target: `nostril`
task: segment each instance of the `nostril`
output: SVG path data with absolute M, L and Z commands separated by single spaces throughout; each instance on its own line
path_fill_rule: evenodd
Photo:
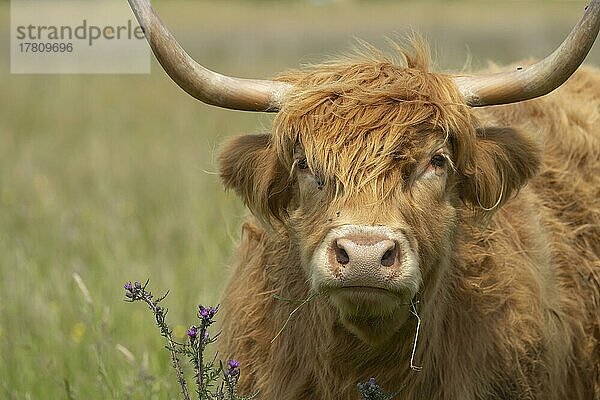
M 341 248 L 337 242 L 336 242 L 334 248 L 335 246 L 335 249 L 336 261 L 341 264 L 344 265 L 348 264 L 350 260 L 348 254 L 345 249 Z
M 386 251 L 383 255 L 380 262 L 382 266 L 389 267 L 393 265 L 394 265 L 396 257 L 397 250 L 395 244 L 394 246 Z

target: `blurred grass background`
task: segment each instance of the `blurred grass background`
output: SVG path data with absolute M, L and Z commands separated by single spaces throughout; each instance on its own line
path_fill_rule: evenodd
M 177 398 L 179 391 L 152 317 L 142 304 L 124 304 L 122 286 L 125 281 L 150 279 L 151 288 L 158 294 L 168 289 L 169 320 L 180 338 L 193 321 L 196 304 L 216 304 L 229 274 L 231 255 L 245 211 L 233 194 L 224 192 L 217 178 L 215 159 L 219 144 L 229 135 L 268 130 L 271 115 L 221 110 L 196 102 L 176 87 L 153 60 L 152 75 L 9 75 L 9 2 L 1 2 L 0 11 L 0 105 L 0 399 L 158 399 Z M 386 37 L 401 38 L 412 30 L 423 33 L 430 42 L 440 70 L 460 70 L 471 55 L 473 69 L 485 67 L 489 58 L 500 64 L 548 54 L 563 39 L 582 13 L 585 2 L 459 1 L 288 2 L 262 1 L 154 1 L 154 5 L 185 48 L 206 66 L 226 74 L 249 77 L 271 77 L 286 68 L 321 60 L 350 49 L 356 37 L 386 49 Z M 600 65 L 600 45 L 596 44 L 587 62 Z

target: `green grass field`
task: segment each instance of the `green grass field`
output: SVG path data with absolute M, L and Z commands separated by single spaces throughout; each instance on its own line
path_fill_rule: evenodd
M 169 289 L 169 318 L 177 336 L 182 337 L 199 303 L 216 304 L 230 272 L 229 266 L 245 211 L 233 194 L 224 192 L 218 180 L 215 160 L 219 145 L 229 135 L 267 130 L 272 116 L 215 109 L 193 100 L 175 86 L 154 62 L 151 75 L 9 75 L 9 60 L 4 56 L 0 65 L 0 399 L 177 399 L 179 391 L 151 314 L 140 304 L 123 303 L 123 282 L 148 278 L 155 293 Z M 307 2 L 155 1 L 160 14 L 190 53 L 207 66 L 227 74 L 252 77 L 269 77 L 286 68 L 319 60 L 350 49 L 356 36 L 385 48 L 385 37 L 399 38 L 411 29 L 426 34 L 441 69 L 460 70 L 471 53 L 473 69 L 485 66 L 489 58 L 504 63 L 530 57 L 542 57 L 558 44 L 581 14 L 585 2 L 347 2 L 317 6 Z M 0 50 L 8 56 L 9 3 L 0 3 Z M 587 61 L 600 66 L 600 47 L 598 43 Z

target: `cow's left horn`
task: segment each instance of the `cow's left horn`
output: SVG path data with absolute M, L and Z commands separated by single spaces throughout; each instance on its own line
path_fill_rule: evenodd
M 290 89 L 290 85 L 276 81 L 247 79 L 230 77 L 212 71 L 195 62 L 184 50 L 160 20 L 151 6 L 149 0 L 128 0 L 131 7 L 136 17 L 143 29 L 147 39 L 156 57 L 169 76 L 184 90 L 192 96 L 206 103 L 225 108 L 250 111 L 261 111 L 276 112 L 280 108 L 281 102 L 286 92 Z
M 592 0 L 587 7 L 584 15 L 565 40 L 553 53 L 542 60 L 530 66 L 515 71 L 475 76 L 455 76 L 454 80 L 468 105 L 475 107 L 511 103 L 530 99 L 545 95 L 563 84 L 575 71 L 583 61 L 595 40 L 600 28 L 600 0 Z

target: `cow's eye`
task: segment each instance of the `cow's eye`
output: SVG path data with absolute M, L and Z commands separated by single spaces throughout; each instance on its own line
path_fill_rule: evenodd
M 297 164 L 298 168 L 303 170 L 308 168 L 308 165 L 307 160 L 305 157 L 303 158 L 298 159 Z
M 435 154 L 431 159 L 430 164 L 436 167 L 442 168 L 445 165 L 446 161 L 446 159 L 444 155 L 440 154 Z

